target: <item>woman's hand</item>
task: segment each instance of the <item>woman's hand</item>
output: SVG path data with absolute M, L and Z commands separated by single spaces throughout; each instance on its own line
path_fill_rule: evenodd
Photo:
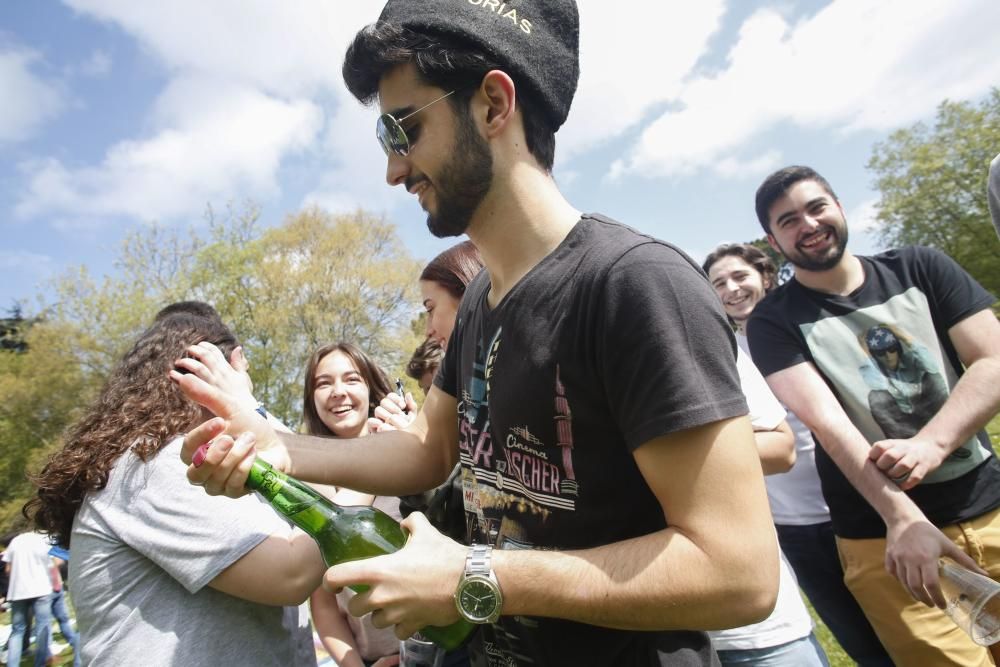
M 407 392 L 403 398 L 396 393 L 387 394 L 375 409 L 374 416 L 368 419 L 368 430 L 373 433 L 381 431 L 396 430 L 401 430 L 407 427 L 416 418 L 417 406 L 411 393 Z

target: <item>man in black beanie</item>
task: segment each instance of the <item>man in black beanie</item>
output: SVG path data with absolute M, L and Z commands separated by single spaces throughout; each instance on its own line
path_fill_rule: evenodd
M 447 625 L 461 618 L 483 625 L 468 647 L 475 665 L 718 665 L 704 630 L 746 625 L 765 618 L 774 605 L 778 578 L 776 543 L 752 432 L 735 367 L 735 342 L 718 300 L 698 267 L 678 249 L 596 214 L 582 214 L 564 199 L 551 175 L 556 131 L 567 117 L 578 79 L 578 15 L 573 0 L 520 1 L 462 0 L 389 0 L 377 22 L 358 33 L 342 66 L 347 85 L 359 100 L 381 107 L 375 133 L 388 158 L 386 179 L 417 196 L 432 233 L 441 237 L 467 234 L 479 249 L 487 268 L 468 286 L 444 360 L 422 409 L 409 428 L 329 445 L 304 436 L 282 436 L 264 455 L 296 476 L 386 495 L 409 494 L 436 486 L 461 461 L 469 547 L 442 536 L 418 513 L 404 521 L 410 541 L 396 554 L 336 566 L 326 573 L 329 588 L 364 583 L 371 589 L 354 597 L 348 609 L 404 637 L 427 625 Z M 213 446 L 188 476 L 212 493 L 240 493 L 248 446 L 238 443 L 228 451 Z M 194 374 L 175 378 L 189 394 L 223 417 L 238 417 L 237 402 L 210 394 Z M 187 435 L 185 461 L 218 430 L 206 426 Z M 262 422 L 243 414 L 261 443 L 274 440 Z

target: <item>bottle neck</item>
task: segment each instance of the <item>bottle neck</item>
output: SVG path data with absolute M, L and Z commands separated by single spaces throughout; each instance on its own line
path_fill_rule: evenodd
M 333 519 L 342 512 L 341 508 L 307 485 L 275 469 L 258 456 L 253 463 L 246 483 L 246 487 L 257 492 L 263 497 L 280 513 L 306 532 L 314 537 Z

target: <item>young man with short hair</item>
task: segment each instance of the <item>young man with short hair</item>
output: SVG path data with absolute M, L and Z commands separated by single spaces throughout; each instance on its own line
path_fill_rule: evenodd
M 407 636 L 426 624 L 445 625 L 461 617 L 483 625 L 469 647 L 474 664 L 716 665 L 705 630 L 743 625 L 766 617 L 775 603 L 778 555 L 753 438 L 735 368 L 735 345 L 720 307 L 698 267 L 677 249 L 598 215 L 583 215 L 564 199 L 551 175 L 555 133 L 569 111 L 578 75 L 578 19 L 575 1 L 551 0 L 546 3 L 390 0 L 377 23 L 358 34 L 343 67 L 348 86 L 361 101 L 379 101 L 378 137 L 388 157 L 387 180 L 417 196 L 431 231 L 440 236 L 467 234 L 479 249 L 487 269 L 468 286 L 439 375 L 414 423 L 405 429 L 329 445 L 313 439 L 286 436 L 264 454 L 292 474 L 382 494 L 409 494 L 439 485 L 459 460 L 462 464 L 468 547 L 445 539 L 417 514 L 408 517 L 409 543 L 397 554 L 335 566 L 327 574 L 328 587 L 367 583 L 370 590 L 353 598 L 350 611 Z M 251 443 L 220 437 L 188 475 L 211 492 L 241 493 Z M 175 378 L 192 397 L 234 421 L 231 432 L 250 424 L 261 439 L 272 437 L 248 409 L 251 400 L 220 396 L 205 382 L 219 358 L 196 350 L 207 370 Z M 187 435 L 186 460 L 221 427 L 209 421 Z M 490 591 L 462 596 L 472 580 Z
M 846 248 L 848 233 L 843 209 L 828 182 L 809 167 L 788 167 L 769 176 L 757 190 L 756 211 L 770 244 L 795 266 L 795 277 L 758 304 L 747 326 L 753 358 L 775 393 L 813 432 L 821 446 L 816 460 L 845 569 L 845 579 L 897 665 L 991 664 L 987 650 L 974 644 L 938 607 L 946 606 L 937 578 L 938 557 L 947 556 L 972 569 L 985 568 L 996 579 L 1000 570 L 1000 468 L 983 427 L 1000 408 L 1000 324 L 989 308 L 995 299 L 946 255 L 930 248 L 906 247 L 870 257 L 853 256 Z
M 811 432 L 793 412 L 787 412 L 787 421 L 795 439 L 795 464 L 787 473 L 767 475 L 765 482 L 781 549 L 794 570 L 798 582 L 818 614 L 851 659 L 862 667 L 892 667 L 892 662 L 854 597 L 845 585 L 828 506 L 823 496 L 816 465 L 816 446 Z M 746 354 L 750 354 L 746 333 L 746 325 L 757 305 L 777 287 L 777 269 L 771 259 L 760 249 L 748 244 L 723 244 L 710 253 L 702 265 L 736 330 L 737 343 Z M 753 396 L 744 388 L 753 415 Z

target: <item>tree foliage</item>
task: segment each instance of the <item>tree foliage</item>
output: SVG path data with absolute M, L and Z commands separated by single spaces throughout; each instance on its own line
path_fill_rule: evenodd
M 33 491 L 25 473 L 36 470 L 61 446 L 61 434 L 86 408 L 114 367 L 160 308 L 179 299 L 199 299 L 213 304 L 244 344 L 256 397 L 294 429 L 301 419 L 302 373 L 309 354 L 319 345 L 340 340 L 352 341 L 371 354 L 389 373 L 398 375 L 421 338 L 412 328 L 418 306 L 417 279 L 421 265 L 407 253 L 391 223 L 362 211 L 334 216 L 315 207 L 287 217 L 280 225 L 262 226 L 259 208 L 249 203 L 218 214 L 209 209 L 204 232 L 151 225 L 133 233 L 122 243 L 114 277 L 94 278 L 81 266 L 55 280 L 56 303 L 34 317 L 9 318 L 6 337 L 24 344 L 0 348 L 0 517 L 0 531 L 18 527 L 20 508 Z
M 993 88 L 989 95 L 979 103 L 943 101 L 938 108 L 934 125 L 920 123 L 893 132 L 886 141 L 876 144 L 867 166 L 875 175 L 874 185 L 882 196 L 877 204 L 878 233 L 882 242 L 889 246 L 916 244 L 933 246 L 947 253 L 989 290 L 1000 295 L 1000 273 L 997 269 L 998 242 L 989 214 L 986 193 L 986 180 L 990 162 L 1000 149 L 1000 88 Z

